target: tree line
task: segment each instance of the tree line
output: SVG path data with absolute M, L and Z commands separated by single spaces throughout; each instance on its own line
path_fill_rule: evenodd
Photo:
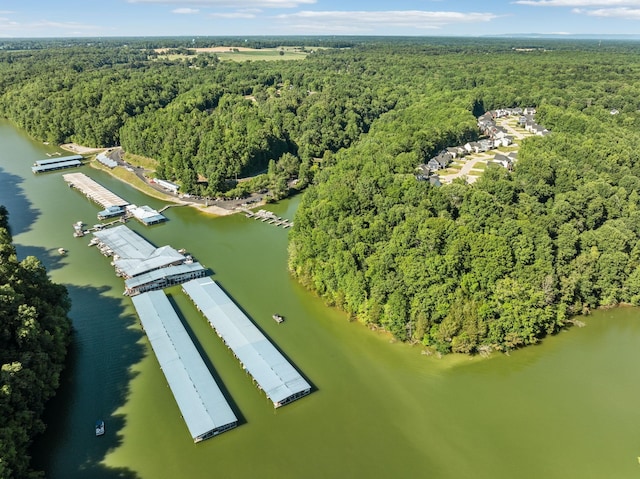
M 30 256 L 18 262 L 8 223 L 8 211 L 0 204 L 0 478 L 41 477 L 39 473 L 32 471 L 29 462 L 28 448 L 36 435 L 44 431 L 45 426 L 41 418 L 47 400 L 56 393 L 70 340 L 71 324 L 67 316 L 71 304 L 65 287 L 51 282 L 44 267 L 37 258 Z
M 80 45 L 0 52 L 0 111 L 41 140 L 74 141 L 91 146 L 122 145 L 127 151 L 157 159 L 157 175 L 179 182 L 185 192 L 207 195 L 237 195 L 268 188 L 276 198 L 285 196 L 291 187 L 306 188 L 290 238 L 289 269 L 301 282 L 360 321 L 386 329 L 401 340 L 418 341 L 439 352 L 476 352 L 529 345 L 565 326 L 572 316 L 595 307 L 639 302 L 636 267 L 637 130 L 640 93 L 637 81 L 640 59 L 637 43 L 539 40 L 533 49 L 530 40 L 374 39 L 343 39 L 348 48 L 319 49 L 302 61 L 221 62 L 212 54 L 176 56 L 175 60 L 159 59 L 150 49 L 160 46 L 189 49 L 185 39 L 140 41 L 145 43 Z M 492 166 L 473 187 L 460 181 L 439 188 L 416 180 L 414 168 L 444 148 L 477 139 L 476 117 L 489 109 L 537 105 L 539 121 L 554 132 L 549 137 L 526 140 L 513 174 Z M 237 180 L 256 175 L 252 181 Z
M 638 205 L 640 180 L 639 88 L 632 78 L 640 72 L 638 51 L 596 52 L 514 54 L 506 52 L 493 57 L 449 55 L 436 61 L 441 64 L 465 58 L 466 68 L 455 71 L 441 68 L 421 76 L 423 96 L 412 95 L 407 106 L 382 115 L 351 148 L 338 152 L 332 166 L 323 170 L 305 193 L 296 215 L 289 246 L 289 270 L 304 284 L 363 323 L 383 328 L 400 340 L 419 341 L 433 351 L 471 353 L 506 350 L 534 343 L 566 326 L 574 316 L 595 308 L 627 303 L 640 305 L 640 237 Z M 416 180 L 413 169 L 430 152 L 462 143 L 473 133 L 474 114 L 495 108 L 538 105 L 538 121 L 554 132 L 547 137 L 524 140 L 513 173 L 492 164 L 473 186 L 460 181 L 440 187 Z

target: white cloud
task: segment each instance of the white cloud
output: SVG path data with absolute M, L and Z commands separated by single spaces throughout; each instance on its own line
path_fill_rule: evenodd
M 362 32 L 391 27 L 413 28 L 420 29 L 438 29 L 448 25 L 457 24 L 472 24 L 491 21 L 499 16 L 491 13 L 470 13 L 435 11 L 412 11 L 302 11 L 295 13 L 278 15 L 274 18 L 287 22 L 288 26 L 301 30 L 309 30 L 327 32 Z
M 240 10 L 247 8 L 293 8 L 303 4 L 315 4 L 317 0 L 127 0 L 130 3 L 168 5 L 181 5 L 207 7 L 227 7 Z
M 86 36 L 91 33 L 103 32 L 105 29 L 99 26 L 74 22 L 61 22 L 45 20 L 23 23 L 13 21 L 8 18 L 0 17 L 0 37 L 11 37 L 18 36 L 22 37 L 31 36 Z
M 607 8 L 590 10 L 574 9 L 574 13 L 585 14 L 583 15 L 598 17 L 615 18 L 619 18 L 631 20 L 640 20 L 640 9 L 624 8 Z
M 210 13 L 209 17 L 217 18 L 234 19 L 249 19 L 256 18 L 256 15 L 254 13 L 246 12 L 232 12 L 228 13 Z
M 186 8 L 179 8 L 172 10 L 172 13 L 179 14 L 195 14 L 199 13 L 200 9 Z
M 603 7 L 626 6 L 626 7 L 633 6 L 640 6 L 640 0 L 518 0 L 513 2 L 513 3 L 517 4 L 535 6 L 567 7 L 594 7 L 599 6 Z

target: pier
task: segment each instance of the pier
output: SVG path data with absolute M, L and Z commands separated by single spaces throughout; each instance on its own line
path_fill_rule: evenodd
M 287 219 L 279 217 L 273 212 L 261 209 L 256 212 L 250 210 L 245 208 L 238 208 L 238 210 L 243 212 L 246 217 L 255 219 L 270 224 L 277 226 L 281 226 L 286 229 L 293 226 L 293 222 Z
M 123 222 L 130 218 L 134 218 L 147 226 L 159 223 L 167 220 L 167 218 L 157 211 L 148 206 L 137 206 L 131 204 L 96 182 L 94 180 L 82 173 L 63 174 L 63 179 L 68 183 L 70 188 L 75 188 L 82 192 L 86 197 L 105 208 L 106 209 L 98 213 L 98 219 L 102 220 L 113 218 L 118 216 L 123 217 Z M 163 211 L 174 205 L 169 205 L 160 210 Z M 79 233 L 93 232 L 91 231 L 80 231 Z M 75 236 L 81 236 L 84 234 L 78 234 Z
M 104 208 L 116 206 L 124 207 L 130 204 L 129 203 L 93 180 L 89 177 L 82 173 L 72 173 L 63 175 L 63 179 L 68 183 L 70 187 L 75 188 L 82 192 L 86 197 L 95 202 Z

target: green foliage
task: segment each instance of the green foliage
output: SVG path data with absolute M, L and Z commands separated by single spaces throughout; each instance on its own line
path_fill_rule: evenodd
M 519 40 L 382 39 L 366 38 L 327 39 L 328 49 L 316 49 L 300 62 L 222 62 L 210 54 L 161 61 L 153 48 L 170 48 L 182 54 L 195 47 L 238 44 L 236 39 L 143 39 L 90 45 L 24 40 L 8 41 L 0 56 L 0 113 L 11 118 L 40 140 L 75 141 L 93 146 L 120 144 L 129 152 L 157 159 L 157 175 L 180 182 L 182 191 L 211 196 L 243 196 L 252 191 L 269 190 L 268 199 L 277 200 L 295 189 L 306 188 L 289 241 L 289 269 L 301 282 L 358 320 L 385 328 L 401 340 L 418 341 L 441 352 L 473 353 L 493 348 L 503 350 L 531 344 L 563 327 L 569 316 L 592 308 L 628 302 L 640 305 L 640 113 L 640 54 L 636 43 L 540 42 L 540 49 L 518 52 Z M 549 136 L 524 140 L 514 172 L 490 165 L 473 187 L 460 180 L 440 188 L 415 179 L 415 167 L 446 147 L 477 139 L 476 116 L 491 108 L 537 106 L 537 121 L 554 132 Z M 310 39 L 255 39 L 246 45 L 258 48 L 288 46 L 293 42 L 311 48 Z
M 31 474 L 27 449 L 33 437 L 43 431 L 45 426 L 41 419 L 45 403 L 56 392 L 70 337 L 71 324 L 66 315 L 70 307 L 66 289 L 50 281 L 42 264 L 34 257 L 28 257 L 18 263 L 8 228 L 7 210 L 0 205 L 0 462 L 0 478 L 27 477 Z
M 488 62 L 484 56 L 448 54 L 434 59 L 412 58 L 415 67 L 429 65 L 419 76 L 420 84 L 401 76 L 396 86 L 410 92 L 390 111 L 372 123 L 369 132 L 347 150 L 340 150 L 333 164 L 315 177 L 315 184 L 304 194 L 290 238 L 289 269 L 301 282 L 364 323 L 374 323 L 403 340 L 417 340 L 442 353 L 451 352 L 473 353 L 490 349 L 507 350 L 534 343 L 563 327 L 569 318 L 591 308 L 626 303 L 640 304 L 638 203 L 640 183 L 640 135 L 638 131 L 638 91 L 632 77 L 640 72 L 639 52 L 618 50 L 605 53 L 559 52 L 542 55 L 495 54 Z M 458 145 L 472 138 L 476 132 L 473 116 L 489 107 L 539 105 L 538 121 L 553 131 L 549 137 L 524 140 L 514 172 L 491 166 L 474 186 L 458 183 L 435 188 L 412 177 L 413 167 L 444 147 Z M 623 113 L 612 115 L 609 110 L 615 107 Z

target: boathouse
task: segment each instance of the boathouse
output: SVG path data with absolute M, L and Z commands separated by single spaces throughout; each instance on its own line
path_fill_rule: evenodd
M 126 226 L 122 225 L 116 227 L 94 232 L 94 236 L 100 241 L 98 248 L 114 256 L 114 265 L 118 274 L 128 279 L 156 270 L 170 266 L 175 266 L 185 263 L 187 258 L 170 246 L 164 246 L 157 248 Z
M 35 162 L 32 168 L 32 173 L 38 173 L 51 171 L 75 167 L 81 166 L 83 157 L 80 155 L 73 155 L 71 156 L 60 157 L 52 159 L 40 160 Z
M 125 294 L 131 296 L 150 291 L 164 288 L 183 283 L 190 280 L 206 276 L 207 271 L 199 262 L 191 262 L 159 269 L 130 278 L 125 281 Z
M 165 221 L 168 219 L 156 210 L 146 205 L 142 206 L 130 205 L 127 207 L 127 211 L 136 219 L 142 223 L 147 226 L 160 223 Z
M 215 282 L 208 277 L 190 281 L 183 284 L 182 288 L 206 318 L 219 336 L 240 362 L 241 367 L 249 373 L 257 384 L 259 389 L 263 390 L 276 408 L 289 403 L 310 393 L 311 387 L 301 375 Z
M 165 294 L 161 291 L 152 291 L 132 298 L 136 310 L 144 330 L 176 401 L 182 416 L 195 443 L 212 437 L 237 426 L 238 420 L 210 372 Z

